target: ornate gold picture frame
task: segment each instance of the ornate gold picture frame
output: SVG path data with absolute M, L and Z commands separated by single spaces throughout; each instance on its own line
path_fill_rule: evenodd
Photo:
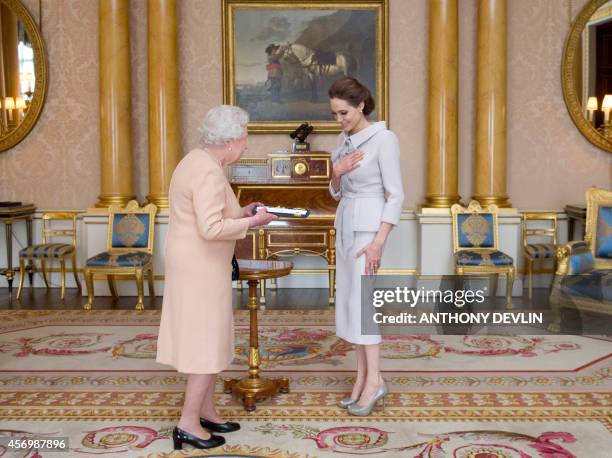
M 306 1 L 258 0 L 222 0 L 223 82 L 224 103 L 240 106 L 248 111 L 251 117 L 248 131 L 258 133 L 279 133 L 292 132 L 298 122 L 310 122 L 317 132 L 340 132 L 340 126 L 331 118 L 327 90 L 332 82 L 345 75 L 356 77 L 369 88 L 376 102 L 376 110 L 369 116 L 372 121 L 387 120 L 388 113 L 388 0 L 314 0 Z

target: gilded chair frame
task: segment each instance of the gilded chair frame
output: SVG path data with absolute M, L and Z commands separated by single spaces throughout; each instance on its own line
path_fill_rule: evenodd
M 498 251 L 498 206 L 493 204 L 482 206 L 477 200 L 472 200 L 467 207 L 455 203 L 451 208 L 453 240 L 453 254 L 455 255 L 462 251 L 471 251 L 483 253 Z M 475 214 L 473 213 L 487 214 L 491 214 L 493 222 L 493 244 L 489 247 L 461 247 L 459 241 L 459 233 L 458 216 L 461 214 Z M 455 274 L 460 276 L 469 275 L 486 275 L 493 280 L 493 284 L 491 288 L 491 294 L 496 295 L 499 274 L 505 274 L 507 279 L 506 292 L 506 309 L 513 309 L 512 298 L 512 288 L 514 283 L 515 273 L 515 265 L 507 266 L 459 266 L 455 264 Z
M 527 246 L 530 245 L 529 240 L 530 237 L 548 237 L 552 239 L 552 243 L 556 248 L 557 242 L 558 217 L 556 212 L 534 211 L 522 213 L 522 236 L 524 261 L 526 272 L 528 279 L 528 291 L 529 299 L 532 300 L 533 266 L 534 262 L 538 260 L 544 262 L 548 260 L 553 260 L 553 275 L 556 269 L 556 256 L 554 252 L 552 257 L 546 258 L 538 258 L 531 255 L 527 250 Z M 544 228 L 536 228 L 527 226 L 529 221 L 550 221 L 552 226 Z
M 134 252 L 143 252 L 153 255 L 155 217 L 157 210 L 157 206 L 151 203 L 141 207 L 136 200 L 132 200 L 124 207 L 116 205 L 109 207 L 109 217 L 106 252 L 112 255 L 119 255 Z M 84 275 L 86 281 L 88 294 L 88 302 L 83 306 L 85 310 L 91 310 L 94 300 L 94 275 L 101 275 L 106 276 L 110 291 L 114 299 L 118 298 L 115 282 L 115 276 L 124 276 L 135 277 L 138 294 L 138 301 L 135 308 L 139 310 L 144 310 L 144 276 L 147 275 L 149 293 L 151 297 L 155 296 L 153 266 L 152 258 L 148 263 L 138 266 L 123 267 L 119 266 L 85 266 Z M 146 247 L 123 247 L 119 248 L 113 247 L 113 232 L 114 218 L 116 214 L 127 214 L 149 214 L 149 223 Z
M 612 259 L 607 259 L 596 256 L 597 238 L 597 220 L 600 206 L 612 206 L 612 190 L 608 190 L 594 187 L 588 189 L 586 193 L 587 210 L 585 226 L 585 241 L 589 247 L 594 259 L 594 269 L 612 269 Z
M 50 237 L 71 237 L 71 244 L 74 248 L 73 252 L 57 258 L 44 256 L 39 257 L 19 256 L 20 270 L 20 277 L 17 298 L 19 300 L 22 292 L 26 268 L 26 260 L 36 261 L 40 259 L 41 267 L 41 272 L 46 288 L 50 287 L 49 281 L 47 277 L 47 261 L 58 260 L 60 264 L 61 280 L 61 300 L 65 299 L 65 287 L 66 283 L 65 279 L 66 269 L 65 262 L 67 258 L 71 260 L 71 265 L 77 288 L 81 291 L 81 284 L 78 277 L 76 256 L 77 246 L 77 218 L 78 212 L 58 211 L 51 211 L 47 212 L 43 212 L 41 217 L 42 225 L 42 245 L 50 244 Z M 71 228 L 54 228 L 51 221 L 71 221 Z
M 591 187 L 585 193 L 587 205 L 584 244 L 579 241 L 571 241 L 556 248 L 557 267 L 550 296 L 550 302 L 554 317 L 552 322 L 548 327 L 548 331 L 559 332 L 561 328 L 561 309 L 566 303 L 561 292 L 563 279 L 570 274 L 570 260 L 581 244 L 587 246 L 593 257 L 593 270 L 604 269 L 612 269 L 612 259 L 601 258 L 596 256 L 597 238 L 597 220 L 601 206 L 612 207 L 612 190 Z M 612 314 L 609 302 L 588 298 L 582 298 L 578 301 L 570 301 L 571 306 L 578 307 L 580 311 L 608 314 Z M 588 275 L 587 271 L 581 275 Z

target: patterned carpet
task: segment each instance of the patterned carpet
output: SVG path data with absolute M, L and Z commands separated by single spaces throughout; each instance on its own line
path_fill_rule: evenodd
M 612 440 L 612 342 L 603 339 L 574 336 L 409 336 L 384 339 L 382 368 L 391 391 L 384 411 L 379 407 L 368 419 L 356 419 L 335 405 L 348 392 L 353 374 L 354 354 L 352 348 L 335 337 L 332 311 L 266 311 L 260 313 L 260 343 L 265 374 L 289 376 L 291 391 L 259 404 L 256 411 L 248 414 L 233 398 L 222 393 L 222 378 L 218 380 L 217 397 L 223 415 L 240 420 L 244 430 L 225 436 L 229 443 L 208 453 L 192 450 L 173 453 L 169 434 L 180 412 L 184 379 L 170 368 L 154 362 L 158 311 L 74 311 L 0 311 L 0 457 L 115 456 L 163 457 L 168 456 L 280 457 L 294 458 L 368 455 L 423 458 L 607 457 Z M 59 453 L 33 450 L 19 453 L 2 448 L 9 438 L 69 438 L 70 450 Z M 248 317 L 246 312 L 236 312 L 237 340 L 235 364 L 223 376 L 242 376 L 246 367 Z

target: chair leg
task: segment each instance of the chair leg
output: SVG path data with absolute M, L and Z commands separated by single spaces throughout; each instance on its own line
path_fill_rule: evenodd
M 560 332 L 561 328 L 561 294 L 560 290 L 563 276 L 555 274 L 552 282 L 551 289 L 549 295 L 549 301 L 552 313 L 552 320 L 547 329 L 548 331 L 555 332 Z
M 83 290 L 82 289 L 77 270 L 76 255 L 73 253 L 71 257 L 71 264 L 75 282 L 79 291 Z
M 144 296 L 143 273 L 143 269 L 136 269 L 135 273 L 138 293 L 138 302 L 136 305 L 136 310 L 144 310 Z
M 155 297 L 155 290 L 154 281 L 153 268 L 151 267 L 148 271 L 148 282 L 149 296 L 151 297 Z
M 490 279 L 489 284 L 490 282 L 489 288 L 490 286 L 490 294 L 493 298 L 494 301 L 496 297 L 498 289 L 498 284 L 499 274 L 493 274 L 488 278 Z
M 84 306 L 84 310 L 91 310 L 93 305 L 94 297 L 94 289 L 93 272 L 85 268 L 84 273 L 84 277 L 86 284 L 87 288 L 88 302 Z
M 63 258 L 59 260 L 60 264 L 61 280 L 61 300 L 63 301 L 65 297 L 65 270 L 65 261 Z
M 528 280 L 528 295 L 530 302 L 532 299 L 532 293 L 533 285 L 532 287 L 533 279 L 533 260 L 531 259 L 526 259 L 527 268 Z
M 107 275 L 107 280 L 111 294 L 112 294 L 114 300 L 118 299 L 118 296 L 115 283 L 115 279 L 114 275 Z
M 25 259 L 20 257 L 19 261 L 20 267 L 20 272 L 18 289 L 16 298 L 19 300 L 21 296 L 22 291 L 24 282 L 25 270 Z
M 506 298 L 507 302 L 506 305 L 506 309 L 510 310 L 514 309 L 514 306 L 512 302 L 512 292 L 515 274 L 514 268 L 511 268 L 507 273 L 506 278 L 507 282 L 506 289 Z
M 46 260 L 45 259 L 41 257 L 41 269 L 44 282 L 47 289 L 50 287 L 47 277 L 46 262 Z
M 462 272 L 455 271 L 455 275 L 454 286 L 455 291 L 459 291 L 464 289 L 464 282 L 465 278 Z M 458 308 L 462 308 L 463 306 L 464 305 L 460 305 L 454 304 Z

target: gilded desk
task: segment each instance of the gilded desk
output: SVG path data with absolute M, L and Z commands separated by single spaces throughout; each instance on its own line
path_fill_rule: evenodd
M 236 165 L 236 169 L 230 170 L 230 182 L 242 206 L 255 201 L 259 201 L 271 206 L 310 208 L 310 215 L 306 218 L 283 218 L 272 222 L 265 227 L 249 230 L 246 239 L 239 241 L 236 246 L 236 257 L 243 259 L 254 259 L 263 260 L 300 255 L 323 257 L 327 262 L 329 285 L 329 302 L 333 305 L 335 297 L 335 232 L 334 225 L 337 202 L 329 195 L 328 186 L 331 167 L 330 156 L 327 152 L 311 152 L 299 154 L 279 153 L 272 154 L 266 159 L 248 159 L 239 161 Z M 260 282 L 261 291 L 261 302 L 265 303 L 265 281 Z

